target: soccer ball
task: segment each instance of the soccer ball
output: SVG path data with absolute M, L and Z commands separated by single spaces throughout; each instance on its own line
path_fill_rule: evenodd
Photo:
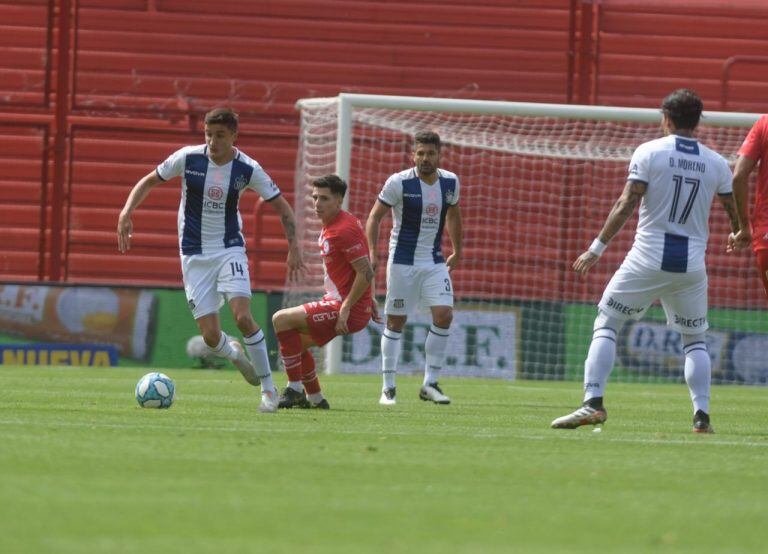
M 189 339 L 186 345 L 186 353 L 188 357 L 197 362 L 197 366 L 206 369 L 220 369 L 226 366 L 226 359 L 213 355 L 201 335 L 195 335 Z
M 135 393 L 136 400 L 141 407 L 148 408 L 169 408 L 173 403 L 175 388 L 173 381 L 163 373 L 153 372 L 145 375 L 140 379 L 136 386 Z

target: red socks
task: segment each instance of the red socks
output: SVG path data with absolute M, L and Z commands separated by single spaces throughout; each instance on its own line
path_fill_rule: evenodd
M 301 359 L 302 381 L 307 394 L 318 394 L 321 390 L 315 369 L 315 362 L 311 352 L 308 350 L 302 354 Z
M 321 390 L 315 369 L 315 361 L 310 351 L 306 351 L 302 353 L 302 343 L 300 333 L 294 329 L 291 329 L 277 333 L 277 338 L 279 342 L 281 356 L 285 369 L 287 375 L 288 381 L 294 382 L 301 381 L 307 394 L 318 394 Z
M 291 329 L 277 333 L 277 337 L 281 356 L 289 382 L 290 381 L 302 381 L 302 347 L 300 334 L 295 329 Z

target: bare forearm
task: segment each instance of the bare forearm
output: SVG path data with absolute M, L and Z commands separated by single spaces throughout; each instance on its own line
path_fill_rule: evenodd
M 733 178 L 733 200 L 737 217 L 741 228 L 746 228 L 749 223 L 748 194 L 748 175 L 735 174 Z
M 598 237 L 600 241 L 606 244 L 619 232 L 626 222 L 632 215 L 640 202 L 646 189 L 645 183 L 637 182 L 628 182 L 622 194 L 616 202 L 608 216 Z
M 730 196 L 721 197 L 721 202 L 729 220 L 729 224 L 733 233 L 738 233 L 742 226 L 742 221 L 744 221 L 743 227 L 746 228 L 746 219 L 742 220 L 741 216 L 737 212 L 735 205 L 736 203 L 734 198 Z
M 377 256 L 377 247 L 379 235 L 379 225 L 380 221 L 371 221 L 370 218 L 366 224 L 366 237 L 368 244 L 370 259 L 375 263 Z
M 151 174 L 141 179 L 132 189 L 125 203 L 121 213 L 129 216 L 146 198 L 156 183 L 151 178 Z
M 448 234 L 451 241 L 454 253 L 461 254 L 463 245 L 463 229 L 462 220 L 460 215 L 458 212 L 452 217 L 448 218 L 446 227 L 447 227 Z
M 296 239 L 296 225 L 293 213 L 289 212 L 284 212 L 280 214 L 281 224 L 284 230 L 284 233 L 288 242 L 290 246 L 297 246 Z
M 369 267 L 362 271 L 357 271 L 354 281 L 347 297 L 343 300 L 342 305 L 350 308 L 356 304 L 364 294 L 369 286 L 371 285 L 374 277 L 373 268 Z

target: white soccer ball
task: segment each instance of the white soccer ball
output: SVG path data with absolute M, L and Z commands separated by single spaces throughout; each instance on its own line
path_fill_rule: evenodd
M 204 358 L 211 355 L 210 350 L 205 343 L 202 335 L 195 335 L 189 339 L 186 345 L 186 353 L 191 358 Z
M 136 386 L 135 392 L 136 400 L 141 407 L 148 408 L 169 408 L 173 402 L 175 390 L 175 386 L 173 382 L 167 375 L 157 372 L 153 372 L 145 375 L 140 379 Z
M 217 369 L 225 367 L 226 363 L 226 359 L 215 356 L 208 347 L 203 339 L 202 335 L 195 335 L 190 338 L 186 345 L 186 352 L 189 358 L 198 362 L 200 368 L 210 368 Z

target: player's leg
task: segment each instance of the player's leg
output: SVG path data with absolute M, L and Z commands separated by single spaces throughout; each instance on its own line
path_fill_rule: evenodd
M 422 270 L 424 274 L 421 290 L 421 300 L 422 304 L 429 307 L 432 315 L 432 322 L 425 343 L 425 372 L 422 386 L 419 393 L 420 399 L 434 402 L 438 404 L 450 404 L 450 398 L 444 394 L 439 385 L 439 378 L 444 362 L 450 334 L 450 327 L 453 317 L 453 289 L 449 273 L 445 264 L 439 264 Z
M 302 353 L 312 344 L 307 324 L 307 313 L 302 305 L 280 310 L 273 315 L 272 322 L 279 345 L 280 353 L 286 373 L 288 381 L 287 385 L 280 395 L 278 407 L 284 409 L 296 407 L 303 408 L 309 408 L 309 403 L 304 391 L 303 380 Z
M 684 373 L 693 406 L 693 431 L 697 433 L 712 433 L 713 429 L 710 423 L 709 408 L 711 381 L 711 361 L 708 351 L 706 339 L 708 302 L 707 295 L 707 280 L 706 271 L 678 274 L 676 287 L 662 297 L 662 305 L 666 313 L 668 326 L 681 334 L 685 358 Z
M 274 412 L 277 408 L 277 392 L 273 382 L 264 333 L 254 321 L 250 308 L 251 288 L 247 257 L 244 252 L 228 252 L 218 258 L 219 264 L 219 272 L 217 278 L 217 290 L 226 296 L 236 324 L 242 335 L 245 348 L 249 361 L 247 365 L 241 358 L 235 364 L 249 383 L 255 386 L 261 385 L 261 402 L 259 408 L 260 412 Z M 237 340 L 233 340 L 232 345 L 238 352 L 244 349 Z
M 215 260 L 204 259 L 198 256 L 182 256 L 182 271 L 187 301 L 202 335 L 206 345 L 214 356 L 229 359 L 245 375 L 253 376 L 254 372 L 253 366 L 242 351 L 233 346 L 227 335 L 221 329 L 219 311 L 224 302 L 223 296 L 218 290 L 217 284 L 219 271 L 219 262 Z
M 385 326 L 380 343 L 382 355 L 382 391 L 379 401 L 380 405 L 394 405 L 396 401 L 396 378 L 397 368 L 402 347 L 402 335 L 409 311 L 417 298 L 412 283 L 414 271 L 413 266 L 389 263 L 387 267 L 387 291 L 385 303 Z
M 614 365 L 616 353 L 616 338 L 621 327 L 627 319 L 639 319 L 653 300 L 659 296 L 664 289 L 665 282 L 663 272 L 647 270 L 625 261 L 609 282 L 598 306 L 599 310 L 593 326 L 592 338 L 585 363 L 584 388 L 585 393 L 582 406 L 570 414 L 556 419 L 551 423 L 552 428 L 573 429 L 583 425 L 596 425 L 607 421 L 607 412 L 603 402 L 606 384 Z
M 379 404 L 384 405 L 396 405 L 396 380 L 397 366 L 402 348 L 402 336 L 404 327 L 407 321 L 407 316 L 403 315 L 387 314 L 385 322 L 385 327 L 383 331 L 380 344 L 382 355 L 382 392 L 379 400 Z
M 235 322 L 243 337 L 243 341 L 254 370 L 253 375 L 243 375 L 249 383 L 256 384 L 261 383 L 261 402 L 259 408 L 260 412 L 273 412 L 277 410 L 278 398 L 278 393 L 273 380 L 266 343 L 266 337 L 253 318 L 250 307 L 250 297 L 237 295 L 229 297 L 229 303 Z
M 581 407 L 569 414 L 556 419 L 550 424 L 554 428 L 572 429 L 583 425 L 604 423 L 608 417 L 603 401 L 603 397 L 606 384 L 615 362 L 617 333 L 625 321 L 599 310 L 593 326 L 593 334 L 585 363 L 584 382 L 584 399 Z

